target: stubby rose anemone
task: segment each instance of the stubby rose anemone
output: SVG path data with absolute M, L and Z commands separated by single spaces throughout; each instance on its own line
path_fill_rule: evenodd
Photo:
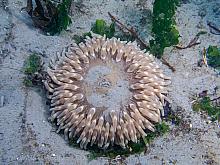
M 121 41 L 115 38 L 107 39 L 101 36 L 93 34 L 92 38 L 87 38 L 84 43 L 76 44 L 72 44 L 66 48 L 61 54 L 58 54 L 56 60 L 52 60 L 47 70 L 48 78 L 44 82 L 46 88 L 49 92 L 49 97 L 51 100 L 51 119 L 56 121 L 59 127 L 57 131 L 64 130 L 65 138 L 77 138 L 81 148 L 86 148 L 86 146 L 96 144 L 101 148 L 106 148 L 110 145 L 118 144 L 125 149 L 129 141 L 137 142 L 140 137 L 146 136 L 145 130 L 154 131 L 154 123 L 160 122 L 163 114 L 163 107 L 167 92 L 167 87 L 170 83 L 170 78 L 164 75 L 159 67 L 154 60 L 153 56 L 140 50 L 138 46 L 134 43 Z

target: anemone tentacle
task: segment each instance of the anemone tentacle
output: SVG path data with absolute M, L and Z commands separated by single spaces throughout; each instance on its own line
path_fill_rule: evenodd
M 56 120 L 59 127 L 58 131 L 63 130 L 66 138 L 78 137 L 77 143 L 80 143 L 80 147 L 85 149 L 89 143 L 91 145 L 95 144 L 102 148 L 106 148 L 115 144 L 125 148 L 129 141 L 137 142 L 137 139 L 142 136 L 146 136 L 146 130 L 154 131 L 154 123 L 161 122 L 161 114 L 164 114 L 163 109 L 164 100 L 168 100 L 166 94 L 169 92 L 167 87 L 171 82 L 169 77 L 164 75 L 163 72 L 155 61 L 153 56 L 140 50 L 136 43 L 120 41 L 120 39 L 113 38 L 109 39 L 98 35 L 93 35 L 92 38 L 87 38 L 84 43 L 69 45 L 62 53 L 58 54 L 56 59 L 50 61 L 50 65 L 47 70 L 48 79 L 44 81 L 45 88 L 48 90 L 51 101 L 51 119 Z M 120 93 L 121 89 L 128 90 L 126 94 Z

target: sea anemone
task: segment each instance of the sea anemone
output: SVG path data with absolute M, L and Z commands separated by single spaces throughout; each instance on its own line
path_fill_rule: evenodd
M 170 83 L 170 78 L 164 75 L 162 71 L 156 63 L 154 57 L 148 53 L 146 53 L 139 48 L 136 43 L 127 42 L 114 38 L 109 39 L 104 36 L 93 34 L 92 38 L 86 37 L 85 42 L 78 45 L 74 43 L 65 48 L 62 53 L 58 54 L 56 59 L 51 61 L 47 71 L 47 79 L 43 82 L 48 92 L 48 97 L 51 102 L 51 120 L 56 120 L 57 125 L 59 126 L 58 131 L 63 130 L 66 139 L 78 138 L 77 143 L 80 143 L 80 147 L 85 149 L 88 144 L 92 145 L 96 144 L 101 148 L 105 149 L 114 144 L 119 145 L 125 149 L 129 141 L 137 142 L 141 138 L 146 136 L 146 130 L 154 131 L 154 123 L 160 122 L 163 114 L 163 107 L 165 100 L 169 100 L 166 96 L 168 91 L 167 87 Z

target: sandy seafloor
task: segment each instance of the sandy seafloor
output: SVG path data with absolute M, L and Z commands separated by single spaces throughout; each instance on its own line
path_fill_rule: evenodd
M 150 27 L 152 7 L 152 1 L 138 0 L 128 0 L 124 1 L 116 0 L 83 0 L 75 1 L 75 5 L 73 5 L 72 18 L 73 22 L 70 28 L 67 32 L 63 32 L 58 36 L 46 36 L 38 29 L 32 26 L 32 22 L 26 13 L 21 13 L 20 9 L 25 6 L 25 0 L 0 0 L 0 96 L 4 96 L 4 105 L 0 109 L 0 165 L 17 164 L 33 165 L 49 164 L 72 165 L 90 165 L 119 164 L 119 162 L 105 158 L 99 158 L 96 160 L 88 161 L 86 156 L 88 152 L 70 147 L 60 134 L 56 134 L 54 126 L 47 120 L 48 116 L 48 108 L 43 90 L 39 88 L 26 89 L 22 83 L 24 74 L 17 70 L 22 70 L 24 60 L 33 52 L 41 55 L 46 65 L 50 58 L 54 57 L 55 53 L 59 51 L 71 41 L 74 34 L 81 34 L 88 31 L 95 20 L 101 18 L 110 22 L 107 12 L 110 12 L 118 17 L 122 22 L 134 26 L 145 41 L 150 40 Z M 182 115 L 182 119 L 187 125 L 178 127 L 172 126 L 171 132 L 164 136 L 156 139 L 150 146 L 147 153 L 138 155 L 133 155 L 125 159 L 121 164 L 135 165 L 151 165 L 170 164 L 185 165 L 220 164 L 220 128 L 217 123 L 208 123 L 208 120 L 197 113 L 192 111 L 190 98 L 195 94 L 205 90 L 212 94 L 215 91 L 216 87 L 220 88 L 220 78 L 216 71 L 209 67 L 203 66 L 198 68 L 197 63 L 202 57 L 202 49 L 211 45 L 220 45 L 220 36 L 210 33 L 210 29 L 207 25 L 207 21 L 212 21 L 220 28 L 220 0 L 184 0 L 178 8 L 176 14 L 177 27 L 181 35 L 180 42 L 185 46 L 199 31 L 204 30 L 208 32 L 207 34 L 200 36 L 200 44 L 194 47 L 182 50 L 177 50 L 171 47 L 165 50 L 164 56 L 177 70 L 173 73 L 167 66 L 160 64 L 166 74 L 172 77 L 171 91 L 168 95 L 172 101 L 172 108 Z

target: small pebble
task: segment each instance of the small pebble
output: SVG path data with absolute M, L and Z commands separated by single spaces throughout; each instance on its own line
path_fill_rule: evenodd
M 1 96 L 0 99 L 0 107 L 3 107 L 4 103 L 4 96 Z
M 213 121 L 208 120 L 207 123 L 209 124 Z

